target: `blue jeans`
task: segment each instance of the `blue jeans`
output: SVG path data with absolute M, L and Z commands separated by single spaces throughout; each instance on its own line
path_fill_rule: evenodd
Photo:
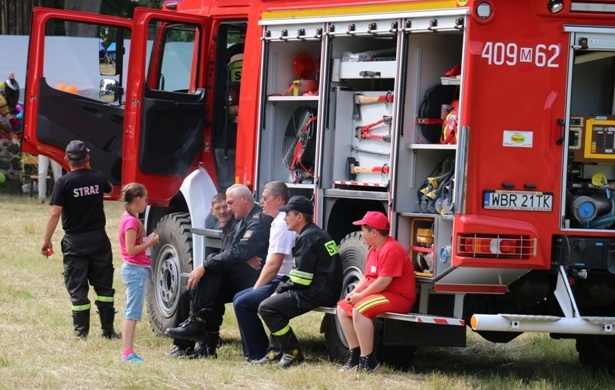
M 138 321 L 140 321 L 142 317 L 146 285 L 150 270 L 150 268 L 148 267 L 137 266 L 124 262 L 121 269 L 121 274 L 122 280 L 126 286 L 126 306 L 123 318 Z
M 244 356 L 246 356 L 251 360 L 258 360 L 265 356 L 268 347 L 269 341 L 262 322 L 258 315 L 258 308 L 261 302 L 272 295 L 283 278 L 277 275 L 271 282 L 256 289 L 248 288 L 237 293 L 233 299 L 233 304 L 238 325 L 240 331 Z

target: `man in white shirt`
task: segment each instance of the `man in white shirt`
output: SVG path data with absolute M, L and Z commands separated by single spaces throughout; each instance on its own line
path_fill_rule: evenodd
M 288 188 L 283 182 L 275 181 L 266 184 L 260 202 L 263 208 L 263 213 L 275 218 L 271 224 L 267 257 L 259 278 L 253 287 L 238 292 L 233 299 L 234 308 L 242 340 L 243 351 L 249 362 L 257 362 L 265 356 L 269 343 L 269 339 L 265 331 L 261 320 L 258 315 L 258 308 L 261 302 L 272 295 L 280 282 L 288 280 L 290 271 L 292 267 L 292 250 L 297 234 L 288 230 L 284 218 L 286 213 L 278 211 L 278 207 L 285 206 L 290 197 Z

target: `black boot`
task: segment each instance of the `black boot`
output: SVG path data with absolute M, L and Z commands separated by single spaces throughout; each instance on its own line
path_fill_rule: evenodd
M 203 343 L 206 337 L 205 321 L 197 315 L 194 315 L 189 317 L 186 321 L 182 322 L 178 327 L 172 328 L 167 328 L 164 333 L 165 335 L 174 339 L 188 340 L 192 340 Z
M 283 356 L 278 364 L 284 368 L 287 368 L 294 365 L 301 363 L 304 359 L 302 351 L 300 350 L 298 341 L 291 327 L 289 331 L 283 335 L 277 337 L 280 343 L 283 352 Z
M 102 337 L 108 339 L 121 339 L 121 333 L 115 331 L 114 326 L 115 310 L 112 303 L 108 302 L 98 302 L 97 300 L 96 305 L 97 305 L 101 323 Z
M 356 369 L 359 364 L 360 358 L 360 349 L 361 348 L 358 347 L 351 349 L 348 352 L 346 360 L 344 365 L 340 370 L 340 372 L 350 371 L 351 370 Z
M 374 372 L 380 365 L 373 352 L 367 356 L 363 357 L 360 357 L 360 359 L 358 367 L 358 371 L 359 373 L 364 372 Z
M 205 340 L 199 344 L 198 348 L 185 356 L 189 359 L 210 358 L 214 359 L 217 358 L 217 354 L 216 350 L 220 344 L 219 332 L 207 332 Z
M 73 311 L 72 313 L 74 329 L 75 336 L 85 340 L 88 336 L 90 324 L 90 311 L 88 308 L 87 310 L 77 311 Z
M 270 335 L 269 340 L 269 345 L 265 356 L 259 360 L 252 361 L 252 363 L 257 364 L 265 364 L 278 363 L 282 357 L 283 354 L 281 346 L 277 336 Z

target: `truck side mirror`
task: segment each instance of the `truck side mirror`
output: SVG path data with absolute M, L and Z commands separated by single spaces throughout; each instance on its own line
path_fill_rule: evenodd
M 119 85 L 118 81 L 111 79 L 103 79 L 100 81 L 99 92 L 99 97 L 101 101 L 107 103 L 111 103 L 117 101 L 121 95 L 122 91 L 122 87 Z

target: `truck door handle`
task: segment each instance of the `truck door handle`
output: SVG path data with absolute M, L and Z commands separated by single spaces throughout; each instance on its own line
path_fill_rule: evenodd
M 377 71 L 360 71 L 359 75 L 362 77 L 379 77 L 381 76 L 381 72 Z

